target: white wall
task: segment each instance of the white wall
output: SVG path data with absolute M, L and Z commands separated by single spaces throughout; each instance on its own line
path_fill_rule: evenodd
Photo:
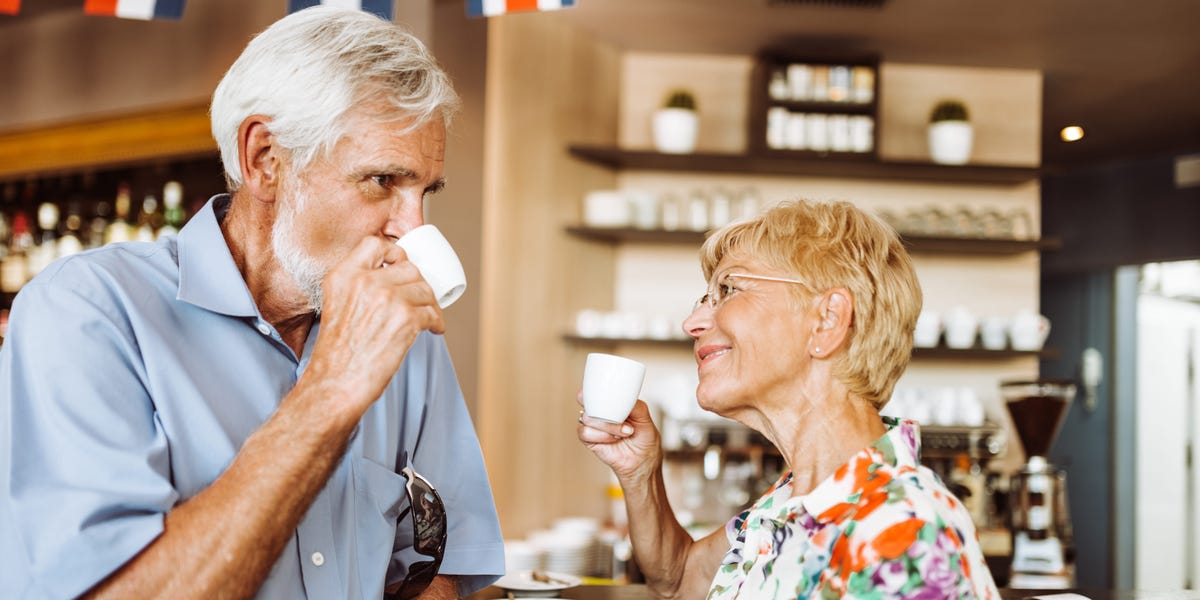
M 1200 497 L 1187 455 L 1189 442 L 1194 443 L 1200 430 L 1196 417 L 1200 387 L 1188 377 L 1189 365 L 1194 372 L 1200 368 L 1200 305 L 1151 295 L 1141 295 L 1138 300 L 1136 460 L 1135 588 L 1147 590 L 1180 590 L 1189 578 L 1195 587 L 1200 571 L 1194 549 L 1200 534 L 1196 529 L 1196 502 L 1189 503 L 1189 483 L 1192 498 Z M 1193 449 L 1192 464 L 1199 458 Z

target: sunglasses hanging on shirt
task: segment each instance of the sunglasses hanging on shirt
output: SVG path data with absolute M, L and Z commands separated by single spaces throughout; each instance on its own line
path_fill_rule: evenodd
M 447 522 L 444 504 L 436 490 L 429 481 L 409 467 L 405 467 L 400 471 L 407 481 L 405 488 L 410 505 L 397 518 L 402 521 L 408 514 L 412 514 L 413 532 L 413 548 L 419 554 L 430 559 L 409 564 L 408 573 L 395 592 L 386 597 L 396 600 L 410 600 L 421 594 L 430 584 L 437 574 L 444 555 L 447 535 Z

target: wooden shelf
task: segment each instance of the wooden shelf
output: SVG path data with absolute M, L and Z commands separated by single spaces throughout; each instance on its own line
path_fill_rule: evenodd
M 1046 348 L 1036 351 L 1028 351 L 1008 349 L 998 350 L 991 350 L 980 347 L 957 349 L 941 346 L 932 348 L 913 347 L 913 359 L 980 360 L 1001 360 L 1034 356 L 1046 360 L 1057 360 L 1061 353 L 1056 348 Z M 588 337 L 565 333 L 562 338 L 569 343 L 579 345 L 610 346 L 617 345 L 628 345 L 667 348 L 685 348 L 693 346 L 693 339 L 667 339 Z
M 913 358 L 932 359 L 948 359 L 952 360 L 967 359 L 1007 359 L 1033 356 L 1041 359 L 1055 360 L 1060 357 L 1060 352 L 1053 348 L 1044 348 L 1040 350 L 1016 350 L 1012 349 L 992 350 L 977 346 L 972 348 L 958 349 L 941 346 L 930 348 L 913 347 Z
M 1050 251 L 1060 249 L 1062 245 L 1061 238 L 1044 238 L 1037 240 L 998 239 L 982 238 L 916 236 L 901 236 L 910 253 L 999 255 L 1016 254 L 1031 251 Z
M 34 129 L 0 133 L 0 179 L 59 173 L 83 169 L 93 170 L 162 162 L 166 160 L 215 155 L 217 148 L 212 136 L 207 103 L 95 118 Z M 219 169 L 219 163 L 214 159 L 213 170 Z
M 721 153 L 668 154 L 645 150 L 627 150 L 614 147 L 585 145 L 571 145 L 568 150 L 572 155 L 583 160 L 615 169 L 691 172 L 757 174 L 941 182 L 1015 185 L 1037 179 L 1040 173 L 1037 168 L 990 165 L 972 165 L 954 166 L 920 162 L 889 161 L 858 158 L 808 158 L 784 155 L 778 152 L 769 156 L 757 156 Z
M 693 346 L 693 340 L 673 338 L 669 339 L 629 338 L 588 337 L 571 334 L 564 334 L 563 339 L 569 343 L 579 345 L 609 346 L 614 345 L 630 345 L 673 348 L 686 348 Z
M 1032 251 L 1058 250 L 1061 246 L 1061 240 L 1054 238 L 1046 238 L 1039 240 L 1024 240 L 919 236 L 903 236 L 903 240 L 910 252 L 936 254 L 989 255 L 1006 255 Z M 629 228 L 601 228 L 570 226 L 565 229 L 569 234 L 585 239 L 609 243 L 641 243 L 699 245 L 705 238 L 706 232 L 676 230 L 672 231 Z
M 600 228 L 581 226 L 567 226 L 566 231 L 571 235 L 585 239 L 608 243 L 649 243 L 691 245 L 698 245 L 704 241 L 706 232 L 686 230 L 652 230 L 632 228 Z
M 847 101 L 841 102 L 830 101 L 826 102 L 787 100 L 765 99 L 767 106 L 780 106 L 796 112 L 812 112 L 853 115 L 874 115 L 875 107 L 873 103 L 864 103 Z

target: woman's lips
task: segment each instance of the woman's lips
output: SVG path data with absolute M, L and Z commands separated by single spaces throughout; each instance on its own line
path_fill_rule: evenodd
M 700 367 L 723 355 L 730 350 L 729 346 L 709 344 L 700 347 L 696 352 L 697 361 Z

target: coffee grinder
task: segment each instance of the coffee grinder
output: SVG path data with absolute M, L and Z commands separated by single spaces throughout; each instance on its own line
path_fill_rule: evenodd
M 1076 389 L 1074 382 L 1041 380 L 1001 382 L 1001 391 L 1016 431 L 1028 460 L 1010 482 L 1009 498 L 1012 541 L 1012 569 L 1009 587 L 1023 588 L 1060 589 L 1074 587 L 1074 552 L 1071 526 L 1068 509 L 1065 473 L 1048 462 L 1046 456 L 1060 428 Z

